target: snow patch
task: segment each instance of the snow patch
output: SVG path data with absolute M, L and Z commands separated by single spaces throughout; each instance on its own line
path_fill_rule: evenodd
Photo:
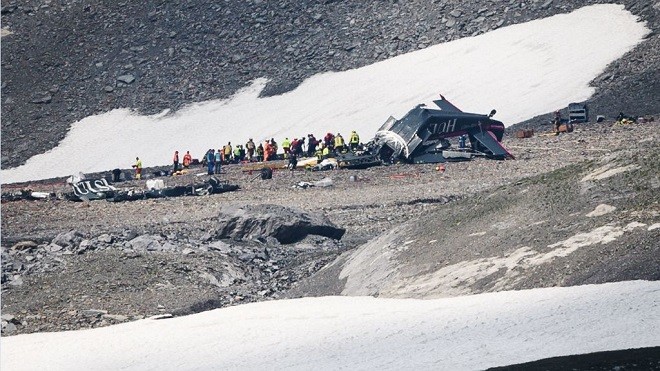
M 648 227 L 648 231 L 650 231 L 660 228 L 660 223 L 656 223 L 652 224 L 652 225 Z
M 588 84 L 610 64 L 640 43 L 650 30 L 620 4 L 603 4 L 585 7 L 569 13 L 502 28 L 477 36 L 440 44 L 353 70 L 324 73 L 309 78 L 293 91 L 277 96 L 258 98 L 267 81 L 262 77 L 229 99 L 193 104 L 174 114 L 140 116 L 128 109 L 122 109 L 86 118 L 73 124 L 65 138 L 52 151 L 29 158 L 23 166 L 1 170 L 0 179 L 6 183 L 67 176 L 77 171 L 92 172 L 128 167 L 137 155 L 146 167 L 167 164 L 174 150 L 189 151 L 196 157 L 202 156 L 208 148 L 215 148 L 227 142 L 244 143 L 252 136 L 257 142 L 269 138 L 297 137 L 308 133 L 345 132 L 356 130 L 365 138 L 370 138 L 390 115 L 399 118 L 419 103 L 431 104 L 441 93 L 464 111 L 488 113 L 495 106 L 499 112 L 496 118 L 508 125 L 563 107 L 569 102 L 587 100 L 595 90 Z M 565 58 L 566 50 L 580 50 L 580 58 Z M 220 137 L 209 138 L 208 133 L 222 133 Z
M 0 338 L 0 369 L 5 370 L 188 370 L 349 369 L 354 370 L 403 369 L 473 370 L 520 363 L 545 358 L 602 351 L 658 346 L 660 329 L 660 282 L 633 281 L 571 287 L 502 292 L 436 300 L 409 300 L 362 297 L 323 297 L 253 303 L 164 320 L 143 320 L 88 330 L 20 335 Z

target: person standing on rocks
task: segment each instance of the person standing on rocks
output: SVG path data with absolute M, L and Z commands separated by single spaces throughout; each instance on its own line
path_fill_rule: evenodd
M 289 158 L 288 167 L 291 171 L 292 176 L 293 175 L 293 171 L 296 169 L 297 165 L 297 156 L 296 152 L 290 152 L 289 154 Z
M 264 161 L 269 161 L 272 155 L 272 151 L 273 151 L 271 143 L 267 140 L 264 143 Z
M 260 143 L 256 150 L 257 163 L 263 161 L 264 157 L 264 148 L 262 143 Z
M 212 175 L 214 174 L 215 162 L 215 151 L 211 148 L 207 153 L 207 159 L 206 157 L 207 163 L 207 173 L 208 175 Z
M 324 146 L 330 150 L 332 150 L 333 149 L 335 136 L 331 133 L 328 132 L 324 137 L 323 140 Z
M 174 152 L 173 159 L 173 169 L 172 174 L 176 173 L 178 171 L 179 165 L 179 154 L 178 150 Z
M 246 142 L 247 155 L 247 159 L 251 162 L 255 153 L 255 143 L 254 143 L 252 138 L 251 137 L 247 143 Z
M 234 163 L 239 163 L 240 161 L 240 145 L 237 145 L 234 149 L 233 155 Z
M 349 143 L 351 151 L 356 151 L 358 147 L 360 140 L 359 136 L 355 130 L 354 129 L 351 133 L 350 140 L 349 138 Z
M 229 143 L 223 147 L 224 151 L 223 152 L 224 156 L 224 160 L 226 164 L 230 163 L 231 162 L 232 148 L 231 142 L 227 142 Z
M 217 152 L 215 154 L 215 164 L 214 173 L 216 174 L 220 174 L 221 170 L 222 162 L 222 152 L 220 148 L 219 148 Z
M 339 154 L 343 152 L 344 146 L 344 140 L 340 133 L 338 133 L 334 138 L 334 149 L 337 154 Z
M 559 133 L 559 131 L 561 124 L 561 114 L 559 110 L 558 110 L 553 114 L 555 115 L 553 120 L 554 130 L 555 133 Z
M 131 167 L 135 168 L 136 173 L 135 178 L 138 180 L 142 179 L 141 178 L 142 166 L 142 161 L 138 158 L 140 157 L 136 157 L 136 163 Z
M 279 145 L 275 142 L 274 138 L 271 138 L 270 143 L 272 151 L 270 156 L 268 157 L 272 160 L 277 160 L 278 146 Z
M 315 155 L 317 146 L 319 144 L 318 141 L 313 134 L 308 134 L 308 142 L 307 155 L 308 157 L 312 157 Z
M 183 158 L 183 167 L 186 169 L 188 169 L 192 161 L 192 158 L 189 152 L 190 151 L 187 151 Z
M 282 141 L 282 145 L 284 156 L 284 158 L 286 159 L 288 158 L 291 145 L 292 142 L 291 141 L 290 142 L 288 137 L 287 136 L 283 142 Z M 294 139 L 294 144 L 295 142 L 298 139 Z
M 295 150 L 292 148 L 292 152 L 297 156 L 299 157 L 302 156 L 303 150 L 303 148 L 305 144 L 305 139 L 304 137 L 300 139 L 299 139 L 296 145 Z

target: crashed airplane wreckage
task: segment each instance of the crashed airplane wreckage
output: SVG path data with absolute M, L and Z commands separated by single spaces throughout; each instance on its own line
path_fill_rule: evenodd
M 365 166 L 379 160 L 388 163 L 399 161 L 418 164 L 425 163 L 436 163 L 450 161 L 468 160 L 474 156 L 483 156 L 494 159 L 514 159 L 514 157 L 501 143 L 505 128 L 503 123 L 491 118 L 497 112 L 493 109 L 489 115 L 463 112 L 448 101 L 441 94 L 441 99 L 433 101 L 439 109 L 429 108 L 421 104 L 412 109 L 400 121 L 391 116 L 376 133 L 374 138 L 367 145 L 363 155 L 348 155 L 338 160 L 349 165 Z M 453 149 L 447 138 L 458 137 L 466 134 L 470 144 L 465 148 Z
M 131 201 L 145 199 L 169 197 L 194 196 L 221 193 L 237 190 L 240 186 L 225 183 L 212 176 L 206 183 L 195 184 L 191 185 L 157 188 L 153 188 L 145 190 L 139 189 L 119 189 L 109 184 L 106 179 L 84 180 L 72 184 L 73 192 L 65 195 L 66 198 L 73 201 L 84 201 L 102 199 L 112 202 Z
M 184 186 L 180 186 L 144 189 L 135 189 L 129 188 L 123 189 L 117 188 L 110 184 L 105 178 L 81 180 L 71 183 L 72 191 L 61 194 L 42 192 L 34 192 L 27 190 L 23 190 L 16 192 L 2 194 L 2 201 L 35 200 L 62 199 L 72 201 L 83 201 L 100 200 L 104 199 L 110 202 L 117 202 L 168 197 L 191 196 L 214 194 L 228 192 L 237 190 L 239 186 L 220 181 L 216 177 L 211 177 L 206 183 L 202 183 Z

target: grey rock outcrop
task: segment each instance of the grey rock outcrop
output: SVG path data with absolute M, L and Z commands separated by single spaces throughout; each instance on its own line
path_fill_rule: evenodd
M 163 250 L 163 247 L 158 238 L 154 236 L 148 235 L 142 235 L 131 239 L 128 243 L 133 249 L 137 251 L 156 251 Z
M 72 229 L 71 231 L 57 235 L 51 242 L 52 244 L 71 249 L 79 245 L 83 238 L 82 234 L 78 231 Z
M 264 240 L 268 237 L 274 237 L 281 243 L 286 244 L 298 242 L 310 234 L 323 236 L 340 240 L 346 230 L 334 225 L 327 217 L 296 209 L 275 205 L 247 205 L 242 207 L 223 207 L 219 213 L 216 237 L 221 238 L 229 238 L 239 240 Z

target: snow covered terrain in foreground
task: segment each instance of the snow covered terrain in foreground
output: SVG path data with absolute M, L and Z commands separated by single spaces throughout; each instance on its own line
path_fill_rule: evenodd
M 356 129 L 366 143 L 390 115 L 399 118 L 418 103 L 429 103 L 441 93 L 464 111 L 487 113 L 494 107 L 499 111 L 496 117 L 507 125 L 564 107 L 570 102 L 586 100 L 594 91 L 588 85 L 605 67 L 638 44 L 650 30 L 620 5 L 591 5 L 570 13 L 503 28 L 482 35 L 433 46 L 364 67 L 339 73 L 327 73 L 313 76 L 292 92 L 270 98 L 257 98 L 268 80 L 260 78 L 230 99 L 196 104 L 171 115 L 139 116 L 125 109 L 86 118 L 74 124 L 66 138 L 54 150 L 33 157 L 20 167 L 1 170 L 2 183 L 9 183 L 130 167 L 136 156 L 140 156 L 145 166 L 168 165 L 174 151 L 191 151 L 194 157 L 200 157 L 210 148 L 218 148 L 230 141 L 234 144 L 244 144 L 249 137 L 259 141 L 273 137 L 280 143 L 286 135 L 291 139 L 313 133 L 318 137 L 329 131 L 346 135 Z
M 5 370 L 92 370 L 287 369 L 477 369 L 518 363 L 556 356 L 655 346 L 660 345 L 660 282 L 630 281 L 608 284 L 502 292 L 432 300 L 400 299 L 381 299 L 369 297 L 328 297 L 264 302 L 214 310 L 185 317 L 159 320 L 150 319 L 91 330 L 23 335 L 2 338 L 0 367 Z

